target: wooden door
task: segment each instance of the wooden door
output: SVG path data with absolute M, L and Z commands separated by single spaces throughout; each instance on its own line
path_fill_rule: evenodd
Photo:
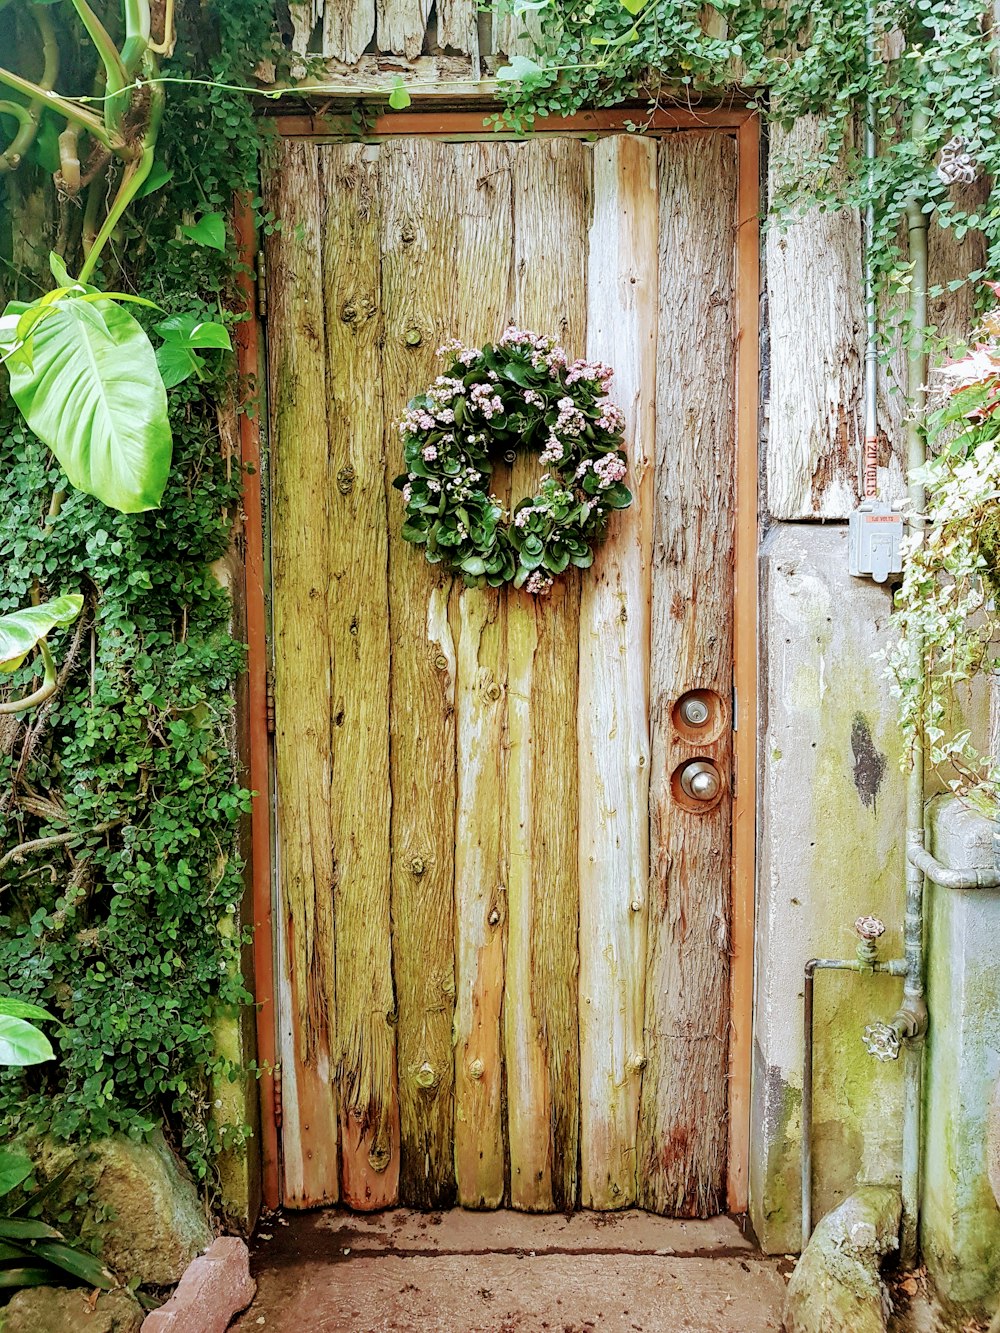
M 733 635 L 736 146 L 730 134 L 676 133 L 661 139 L 621 136 L 454 143 L 407 137 L 366 146 L 285 142 L 267 190 L 282 229 L 268 240 L 268 319 L 284 1201 L 295 1207 L 340 1200 L 351 1207 L 619 1208 L 635 1204 L 666 1214 L 707 1215 L 726 1207 Z M 633 507 L 617 516 L 591 570 L 562 579 L 549 597 L 464 588 L 400 538 L 402 503 L 388 484 L 402 466 L 394 419 L 438 371 L 434 350 L 449 336 L 479 346 L 511 322 L 556 336 L 568 350 L 615 366 L 614 397 L 626 413 Z M 691 758 L 708 758 L 723 776 L 722 797 L 706 806 L 686 796 L 676 775 Z M 677 702 L 690 690 L 711 703 L 708 727 L 684 723 Z M 538 463 L 518 455 L 505 482 L 514 497 L 528 493 Z

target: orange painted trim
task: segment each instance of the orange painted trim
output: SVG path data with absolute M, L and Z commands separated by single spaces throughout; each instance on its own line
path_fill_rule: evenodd
M 240 454 L 243 485 L 244 589 L 248 650 L 249 744 L 249 786 L 255 793 L 251 813 L 251 900 L 253 927 L 254 994 L 256 1002 L 257 1060 L 266 1071 L 259 1079 L 263 1202 L 270 1209 L 280 1203 L 279 1135 L 276 1114 L 273 1070 L 277 1063 L 273 941 L 270 808 L 270 760 L 267 715 L 267 659 L 263 517 L 261 479 L 260 417 L 264 390 L 260 352 L 260 329 L 256 309 L 256 293 L 252 273 L 256 262 L 254 218 L 248 200 L 239 197 L 234 205 L 234 227 L 241 266 L 238 282 L 251 317 L 235 326 L 237 362 L 242 383 L 252 383 L 259 397 L 255 415 L 240 414 Z
M 756 845 L 758 628 L 757 621 L 759 342 L 760 261 L 759 256 L 759 117 L 748 108 L 708 109 L 667 108 L 656 112 L 649 125 L 650 132 L 694 131 L 735 132 L 738 147 L 737 254 L 737 438 L 734 672 L 739 714 L 733 749 L 738 779 L 733 803 L 729 1139 L 727 1186 L 728 1211 L 744 1214 L 749 1205 L 750 1114 L 754 985 Z M 271 930 L 269 816 L 265 801 L 254 806 L 264 805 L 263 866 L 258 889 L 256 840 L 254 846 L 255 947 L 259 1048 L 263 1056 L 260 1032 L 269 1028 L 270 1050 L 274 1052 L 274 984 Z M 420 135 L 430 137 L 485 134 L 485 112 L 427 111 L 380 114 L 371 125 L 371 137 Z M 628 122 L 643 122 L 643 109 L 590 111 L 566 118 L 544 118 L 535 123 L 534 133 L 599 134 L 626 131 Z M 334 118 L 305 114 L 268 117 L 281 137 L 319 139 L 344 132 Z M 277 1196 L 277 1132 L 271 1099 L 262 1095 L 262 1129 L 265 1147 L 265 1201 Z M 258 516 L 261 641 L 250 640 L 251 673 L 255 656 L 262 681 L 266 662 L 266 644 L 263 638 L 263 540 Z M 247 612 L 251 619 L 251 533 L 247 525 Z M 257 366 L 257 345 L 254 339 L 253 364 Z M 274 1181 L 268 1175 L 268 1163 L 273 1163 Z M 262 752 L 268 753 L 265 727 Z M 256 698 L 251 680 L 251 709 Z M 268 902 L 262 899 L 265 879 Z M 246 261 L 252 267 L 252 248 Z
M 587 111 L 566 117 L 544 117 L 536 120 L 531 135 L 562 133 L 573 134 L 625 132 L 629 123 L 648 124 L 651 133 L 697 129 L 738 131 L 750 122 L 756 123 L 755 113 L 744 107 L 726 109 L 710 108 L 703 109 L 669 108 L 656 111 L 650 119 L 645 108 Z M 433 111 L 389 112 L 375 116 L 365 137 L 425 136 L 494 134 L 485 124 L 486 115 L 495 113 L 496 107 L 478 112 L 458 111 Z M 290 114 L 268 117 L 280 136 L 292 138 L 321 138 L 332 134 L 343 135 L 342 119 L 332 115 Z
M 745 1213 L 749 1205 L 750 1115 L 754 987 L 757 769 L 758 511 L 759 309 L 760 287 L 759 230 L 760 191 L 759 122 L 755 116 L 747 118 L 738 129 L 737 280 L 737 357 L 736 380 L 737 432 L 734 677 L 738 714 L 734 744 L 737 779 L 733 811 L 731 959 L 729 1143 L 727 1193 L 730 1212 Z

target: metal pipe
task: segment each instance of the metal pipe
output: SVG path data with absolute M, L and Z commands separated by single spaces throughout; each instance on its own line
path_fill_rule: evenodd
M 951 889 L 963 890 L 974 889 L 992 889 L 1000 887 L 1000 869 L 980 869 L 958 870 L 947 867 L 924 848 L 914 846 L 908 850 L 908 860 L 928 879 L 934 884 Z
M 906 959 L 895 959 L 882 962 L 866 957 L 859 957 L 854 959 L 810 959 L 804 966 L 804 1046 L 802 1102 L 801 1204 L 802 1252 L 808 1244 L 812 1233 L 812 1128 L 813 1106 L 813 1025 L 815 973 L 820 970 L 838 970 L 869 974 L 880 973 L 903 977 L 906 972 Z
M 864 151 L 867 167 L 867 180 L 869 199 L 864 218 L 864 292 L 867 332 L 864 389 L 864 439 L 862 473 L 862 490 L 865 498 L 876 497 L 878 489 L 877 479 L 878 447 L 877 395 L 878 360 L 877 341 L 877 310 L 873 261 L 875 223 L 874 182 L 877 151 L 874 95 L 870 91 L 866 103 L 864 134 Z M 866 65 L 870 71 L 875 65 L 874 0 L 868 0 L 866 15 Z
M 918 861 L 924 849 L 924 739 L 917 733 L 906 785 L 906 904 L 904 928 L 904 951 L 907 965 L 902 1004 L 897 1018 L 912 1023 L 913 1029 L 904 1046 L 904 1101 L 902 1181 L 902 1218 L 900 1257 L 904 1269 L 916 1263 L 920 1180 L 921 1088 L 926 1008 L 924 995 L 923 900 L 924 876 Z M 910 408 L 906 423 L 909 522 L 917 542 L 922 541 L 925 491 L 916 474 L 926 460 L 924 421 L 926 407 L 927 352 L 924 333 L 927 327 L 927 216 L 919 199 L 911 199 L 906 207 L 909 259 L 911 264 L 907 364 L 907 396 Z M 925 670 L 923 634 L 911 626 L 909 640 L 909 672 L 913 679 L 922 680 Z M 919 144 L 928 128 L 926 114 L 915 112 L 911 136 Z

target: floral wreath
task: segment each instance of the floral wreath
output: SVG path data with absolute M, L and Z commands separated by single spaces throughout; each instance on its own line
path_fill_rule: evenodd
M 622 411 L 607 397 L 613 370 L 602 364 L 579 360 L 569 363 L 565 351 L 550 337 L 509 327 L 496 344 L 471 349 L 452 339 L 437 352 L 448 361 L 446 369 L 425 392 L 412 399 L 399 425 L 407 471 L 394 481 L 406 504 L 403 539 L 424 547 L 427 560 L 461 573 L 467 585 L 499 587 L 509 582 L 531 594 L 544 594 L 568 567 L 590 567 L 595 543 L 604 537 L 610 512 L 630 505 L 633 497 L 622 481 L 626 471 Z M 521 499 L 509 513 L 489 488 L 494 459 L 519 447 L 538 449 L 541 463 L 549 467 L 533 497 Z

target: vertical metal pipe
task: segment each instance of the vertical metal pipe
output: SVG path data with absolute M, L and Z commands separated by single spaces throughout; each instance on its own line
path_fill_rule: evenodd
M 877 452 L 878 436 L 877 413 L 877 384 L 878 362 L 877 339 L 877 311 L 873 262 L 875 222 L 874 180 L 877 151 L 874 95 L 869 93 L 866 104 L 864 142 L 869 198 L 864 220 L 864 287 L 867 333 L 864 391 L 864 448 L 862 468 L 862 490 L 865 497 L 874 497 L 877 493 Z M 866 65 L 870 72 L 875 66 L 874 3 L 869 0 L 866 13 Z
M 910 409 L 906 425 L 909 512 L 911 529 L 919 541 L 922 536 L 922 519 L 926 499 L 923 485 L 914 478 L 926 459 L 924 420 L 926 404 L 927 356 L 924 331 L 927 326 L 927 215 L 916 198 L 907 204 L 908 249 L 911 266 L 907 366 L 907 393 Z M 904 946 L 906 970 L 902 1008 L 912 1013 L 922 1013 L 924 1007 L 923 904 L 924 875 L 909 859 L 909 851 L 924 848 L 924 746 L 919 734 L 915 741 L 906 788 L 907 847 Z M 900 1254 L 904 1267 L 913 1266 L 916 1261 L 920 1179 L 921 1086 L 924 1043 L 922 1022 L 915 1036 L 905 1043 L 903 1150 L 901 1193 L 903 1213 Z M 911 627 L 909 642 L 909 670 L 914 680 L 923 680 L 925 667 L 923 635 Z M 919 114 L 914 117 L 913 138 L 919 140 L 926 131 L 926 118 Z
M 806 962 L 804 976 L 804 995 L 803 1000 L 804 1034 L 803 1080 L 801 1110 L 802 1132 L 801 1167 L 801 1250 L 804 1254 L 812 1233 L 812 1113 L 813 1091 L 813 1012 L 815 971 L 817 960 L 813 959 Z

